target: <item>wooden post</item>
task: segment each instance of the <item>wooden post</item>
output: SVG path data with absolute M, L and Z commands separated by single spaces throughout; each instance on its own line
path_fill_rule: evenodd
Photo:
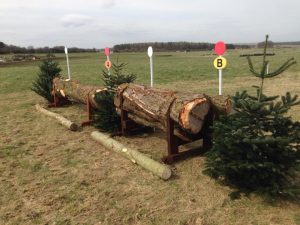
M 88 119 L 87 121 L 83 121 L 81 124 L 82 126 L 86 126 L 91 125 L 92 121 L 93 121 L 92 118 L 92 107 L 91 103 L 89 99 L 89 92 L 87 96 L 86 103 L 87 112 L 88 116 L 87 114 Z
M 168 153 L 166 157 L 164 157 L 164 162 L 168 164 L 169 164 L 173 163 L 174 159 L 175 156 L 178 155 L 178 139 L 174 134 L 174 121 L 170 118 L 170 114 L 168 109 L 167 118 L 167 125 L 166 136 L 168 148 L 167 146 L 167 153 Z
M 212 109 L 211 108 L 205 118 L 206 121 L 203 127 L 203 131 L 204 131 L 202 135 L 203 137 L 203 147 L 205 150 L 209 150 L 212 146 L 213 145 L 212 138 L 212 130 L 213 122 L 215 118 L 216 115 L 214 113 Z
M 127 136 L 127 131 L 126 122 L 128 119 L 128 115 L 127 111 L 125 111 L 123 107 L 123 103 L 124 99 L 123 100 L 123 96 L 122 94 L 120 101 L 121 99 L 120 107 L 121 105 L 120 109 L 121 107 L 121 128 L 122 134 L 123 136 Z

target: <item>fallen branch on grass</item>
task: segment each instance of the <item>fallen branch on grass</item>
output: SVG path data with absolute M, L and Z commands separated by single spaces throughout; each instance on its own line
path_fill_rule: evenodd
M 61 124 L 66 127 L 70 130 L 73 131 L 77 131 L 78 129 L 78 125 L 76 123 L 72 122 L 60 115 L 56 113 L 52 112 L 49 111 L 45 109 L 38 104 L 36 104 L 35 107 L 37 110 L 38 111 L 50 117 L 57 119 L 59 122 Z
M 154 174 L 165 180 L 169 179 L 171 176 L 171 171 L 169 167 L 154 160 L 150 158 L 144 154 L 134 149 L 126 147 L 106 134 L 97 131 L 93 131 L 91 135 L 93 139 L 99 142 L 105 147 L 117 153 L 130 160 L 134 163 L 137 164 L 150 171 Z

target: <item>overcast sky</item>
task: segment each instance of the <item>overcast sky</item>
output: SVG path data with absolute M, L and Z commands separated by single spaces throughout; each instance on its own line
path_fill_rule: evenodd
M 213 42 L 220 40 L 230 43 L 245 43 L 261 41 L 267 32 L 270 36 L 270 40 L 277 41 L 300 41 L 300 0 L 174 0 L 50 0 L 0 0 L 0 41 L 26 47 L 32 45 L 36 47 L 62 45 L 82 47 L 93 47 L 100 48 L 121 43 L 167 41 Z

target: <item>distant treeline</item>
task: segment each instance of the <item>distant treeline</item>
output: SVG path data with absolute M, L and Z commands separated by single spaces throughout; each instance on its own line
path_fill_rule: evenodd
M 119 44 L 114 46 L 113 49 L 116 52 L 142 52 L 146 51 L 149 46 L 153 47 L 155 51 L 199 51 L 212 50 L 214 47 L 214 43 L 194 42 L 148 42 L 144 43 L 139 43 Z M 64 53 L 64 46 L 47 47 L 43 47 L 35 48 L 32 45 L 26 48 L 13 45 L 9 45 L 4 43 L 0 41 L 0 54 L 6 54 L 10 53 L 19 54 L 50 53 Z M 226 44 L 227 49 L 246 49 L 254 47 L 259 47 L 260 42 L 257 45 L 253 44 Z M 95 48 L 82 48 L 72 47 L 68 48 L 68 52 L 72 53 L 87 52 L 96 52 L 99 50 Z M 300 45 L 300 41 L 295 42 L 277 42 L 271 43 L 278 46 L 289 45 Z
M 300 45 L 300 41 L 297 41 L 293 42 L 277 42 L 274 44 L 279 45 Z
M 26 48 L 13 45 L 8 45 L 2 42 L 0 42 L 0 54 L 17 53 L 27 54 L 42 53 L 64 53 L 64 46 L 56 46 L 51 48 L 49 47 L 45 47 L 35 48 L 32 46 L 30 46 Z M 83 52 L 95 52 L 98 50 L 94 48 L 90 49 L 85 49 L 81 48 L 71 47 L 72 48 L 68 48 L 68 52 L 72 53 Z
M 114 46 L 113 49 L 115 52 L 139 52 L 146 51 L 149 46 L 152 46 L 155 51 L 200 51 L 211 50 L 213 49 L 215 44 L 211 43 L 206 43 L 198 42 L 200 43 L 190 42 L 149 42 L 147 43 L 139 43 L 123 44 L 119 44 Z M 226 44 L 227 48 L 227 49 L 246 48 L 250 48 L 250 46 L 248 45 L 242 45 Z

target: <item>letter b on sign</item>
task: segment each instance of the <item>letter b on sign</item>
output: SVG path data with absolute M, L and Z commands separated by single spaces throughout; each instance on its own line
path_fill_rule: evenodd
M 227 63 L 227 61 L 224 57 L 220 56 L 218 57 L 214 60 L 214 67 L 217 69 L 224 69 L 226 67 Z

